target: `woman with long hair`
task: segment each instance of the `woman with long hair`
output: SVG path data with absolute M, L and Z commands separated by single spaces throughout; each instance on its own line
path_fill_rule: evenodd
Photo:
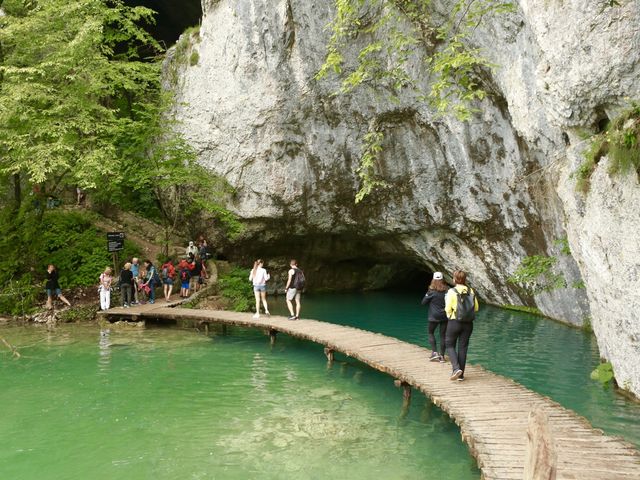
M 266 316 L 270 316 L 266 298 L 266 283 L 271 277 L 263 266 L 265 264 L 261 258 L 255 261 L 248 280 L 253 282 L 253 286 L 256 304 L 256 312 L 253 317 L 258 319 L 260 315 L 260 300 L 262 300 Z
M 432 352 L 429 361 L 435 361 L 444 362 L 445 340 L 448 320 L 445 311 L 445 297 L 449 287 L 444 280 L 442 272 L 434 272 L 432 280 L 424 297 L 421 303 L 429 306 L 428 327 L 429 340 Z M 438 351 L 435 332 L 439 328 L 440 344 L 440 348 Z
M 470 337 L 473 331 L 473 321 L 479 306 L 474 290 L 467 286 L 467 276 L 464 271 L 457 270 L 452 273 L 455 286 L 448 291 L 445 298 L 445 311 L 449 320 L 446 337 L 446 350 L 452 365 L 452 373 L 449 379 L 461 381 L 463 380 Z

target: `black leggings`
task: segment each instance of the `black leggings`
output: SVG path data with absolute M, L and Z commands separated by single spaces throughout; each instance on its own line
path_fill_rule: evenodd
M 459 369 L 464 372 L 465 368 L 469 340 L 473 330 L 473 322 L 463 322 L 455 320 L 450 320 L 448 325 L 446 339 L 447 354 L 448 354 L 454 371 Z M 457 345 L 457 352 L 456 349 L 456 343 Z
M 440 327 L 440 348 L 439 353 L 444 356 L 445 344 L 445 338 L 447 330 L 447 325 L 448 321 L 429 321 L 428 326 L 429 340 L 432 352 L 438 352 L 436 341 L 435 334 L 434 336 L 435 331 L 438 326 Z

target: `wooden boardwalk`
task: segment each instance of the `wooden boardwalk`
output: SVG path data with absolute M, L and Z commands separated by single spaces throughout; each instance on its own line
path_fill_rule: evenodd
M 459 425 L 463 439 L 476 459 L 484 479 L 523 480 L 527 441 L 528 413 L 537 408 L 547 413 L 552 438 L 557 454 L 557 479 L 578 480 L 621 480 L 640 479 L 640 455 L 634 446 L 619 438 L 603 435 L 602 431 L 593 428 L 586 419 L 546 397 L 534 392 L 511 380 L 474 365 L 467 365 L 464 382 L 449 381 L 450 365 L 428 361 L 430 350 L 390 337 L 354 328 L 313 320 L 290 321 L 283 317 L 276 316 L 253 319 L 251 314 L 221 311 L 169 308 L 164 304 L 158 304 L 143 311 L 115 309 L 103 313 L 109 317 L 126 317 L 134 315 L 139 319 L 184 320 L 203 327 L 218 324 L 263 329 L 274 339 L 277 332 L 325 345 L 325 352 L 341 352 L 393 377 L 424 393 Z

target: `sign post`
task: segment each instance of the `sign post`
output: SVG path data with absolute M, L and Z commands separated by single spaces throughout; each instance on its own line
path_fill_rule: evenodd
M 124 232 L 107 232 L 107 248 L 109 253 L 112 253 L 113 257 L 114 271 L 114 275 L 116 275 L 118 271 L 119 258 L 118 257 L 118 252 L 124 250 L 124 242 L 125 236 Z

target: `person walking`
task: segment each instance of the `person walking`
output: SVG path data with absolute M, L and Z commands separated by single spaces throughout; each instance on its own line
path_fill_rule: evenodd
M 266 298 L 266 282 L 270 279 L 270 275 L 263 266 L 264 264 L 263 259 L 259 259 L 254 262 L 253 268 L 250 273 L 249 280 L 252 281 L 256 305 L 256 312 L 253 316 L 253 318 L 259 318 L 260 314 L 260 299 L 264 307 L 265 313 L 268 317 L 270 314 Z
M 188 298 L 190 293 L 189 291 L 192 265 L 191 263 L 184 259 L 180 261 L 178 266 L 181 286 L 180 298 Z
M 288 272 L 288 277 L 285 289 L 286 295 L 286 301 L 290 314 L 289 320 L 295 320 L 299 319 L 301 307 L 301 293 L 305 286 L 305 277 L 303 271 L 299 268 L 295 259 L 290 259 L 290 269 Z M 294 312 L 293 300 L 296 304 Z
M 446 350 L 452 365 L 451 380 L 463 381 L 469 342 L 473 329 L 473 321 L 479 308 L 477 298 L 474 291 L 466 285 L 467 277 L 465 271 L 457 270 L 452 274 L 455 286 L 448 291 L 445 298 L 445 311 L 449 320 L 446 335 Z
M 146 272 L 145 279 L 145 284 L 148 288 L 148 296 L 150 305 L 155 303 L 155 289 L 159 282 L 160 281 L 158 272 L 150 260 L 145 260 L 144 264 Z
M 194 293 L 198 291 L 201 284 L 200 279 L 202 271 L 202 262 L 198 254 L 191 263 L 192 267 L 191 271 L 190 284 L 190 290 L 194 292 Z
M 140 269 L 139 260 L 137 257 L 133 257 L 131 263 L 131 270 L 133 278 L 133 304 L 139 304 L 139 293 L 138 293 L 140 282 Z
M 68 306 L 71 306 L 70 302 L 62 295 L 61 289 L 59 283 L 59 278 L 57 269 L 54 264 L 49 264 L 47 270 L 47 280 L 45 286 L 46 291 L 47 295 L 46 309 L 53 309 L 53 296 L 54 294 L 64 303 Z
M 163 285 L 163 290 L 165 301 L 169 302 L 172 293 L 176 271 L 174 266 L 170 259 L 166 259 L 168 260 L 162 265 L 161 270 L 161 278 Z
M 432 352 L 429 360 L 444 363 L 445 342 L 448 319 L 445 310 L 445 297 L 449 287 L 444 281 L 442 272 L 434 272 L 433 277 L 427 292 L 423 298 L 421 304 L 429 306 L 428 327 L 429 340 Z M 436 329 L 439 329 L 440 343 L 440 348 L 438 351 L 435 333 Z
M 113 270 L 109 267 L 107 267 L 104 272 L 100 275 L 99 280 L 99 286 L 100 306 L 101 310 L 108 310 L 110 307 L 110 300 L 111 288 L 113 280 Z
M 134 286 L 134 281 L 133 274 L 131 270 L 132 263 L 128 262 L 124 264 L 123 268 L 120 273 L 119 281 L 122 299 L 122 304 L 124 308 L 129 308 L 132 302 L 132 293 Z

